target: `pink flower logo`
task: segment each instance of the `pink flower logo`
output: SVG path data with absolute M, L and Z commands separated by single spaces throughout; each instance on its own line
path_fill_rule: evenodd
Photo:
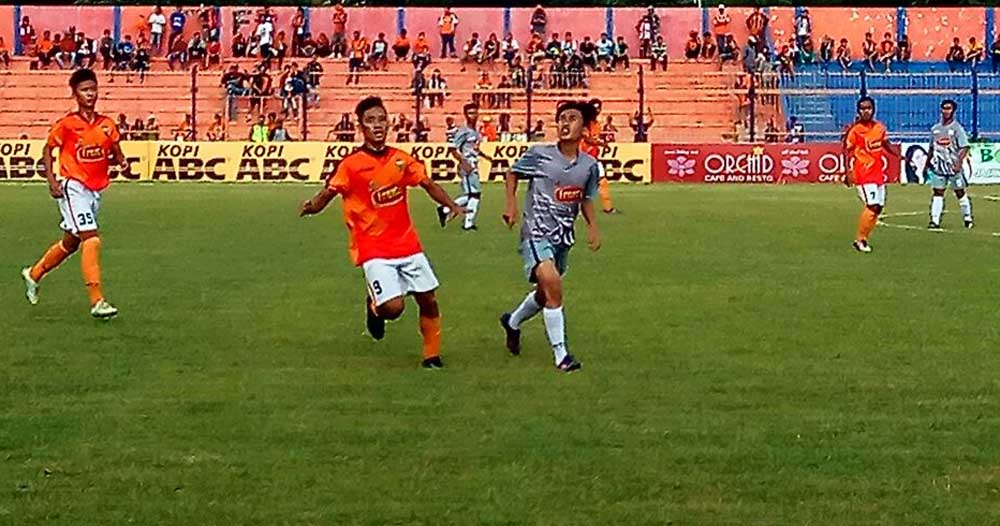
M 798 156 L 792 156 L 791 158 L 781 160 L 782 168 L 782 175 L 789 175 L 796 178 L 807 175 L 810 162 L 808 159 L 804 159 Z
M 695 159 L 682 155 L 675 158 L 667 159 L 668 168 L 668 174 L 680 177 L 682 177 L 694 174 Z

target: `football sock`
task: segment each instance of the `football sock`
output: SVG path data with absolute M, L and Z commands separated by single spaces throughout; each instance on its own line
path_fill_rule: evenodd
M 609 184 L 605 178 L 601 177 L 599 180 L 598 190 L 602 206 L 603 211 L 608 212 L 614 209 L 612 202 Z
M 104 298 L 101 286 L 100 257 L 101 241 L 99 237 L 92 237 L 82 241 L 81 246 L 81 271 L 88 293 L 91 305 L 93 305 Z
M 61 240 L 51 246 L 39 260 L 30 270 L 30 276 L 33 281 L 38 282 L 48 273 L 60 265 L 72 252 L 66 250 Z
M 540 312 L 542 308 L 537 302 L 535 298 L 536 293 L 533 289 L 517 308 L 512 312 L 509 324 L 512 329 L 519 330 L 522 323 L 532 318 Z
M 478 210 L 478 206 L 480 201 L 481 200 L 475 197 L 468 198 L 467 208 L 469 212 L 465 215 L 464 224 L 465 228 L 470 228 L 475 225 L 475 220 Z
M 469 201 L 470 198 L 467 194 L 463 194 L 458 197 L 453 201 L 460 206 L 465 207 Z
M 421 315 L 419 321 L 420 330 L 423 340 L 423 358 L 426 359 L 439 356 L 441 335 L 441 316 L 431 318 Z
M 544 308 L 543 313 L 546 331 L 550 344 L 552 348 L 556 365 L 560 364 L 567 354 L 565 339 L 565 333 L 563 307 L 556 308 Z
M 943 212 L 945 203 L 943 196 L 933 195 L 931 200 L 930 211 L 931 218 L 930 219 L 933 224 L 940 224 L 941 217 Z
M 878 217 L 876 213 L 866 206 L 862 212 L 859 218 L 857 232 L 857 236 L 856 240 L 861 241 L 867 241 L 869 236 L 876 226 Z
M 962 198 L 959 199 L 959 203 L 963 219 L 971 221 L 972 219 L 972 209 L 971 200 L 968 194 L 964 194 Z

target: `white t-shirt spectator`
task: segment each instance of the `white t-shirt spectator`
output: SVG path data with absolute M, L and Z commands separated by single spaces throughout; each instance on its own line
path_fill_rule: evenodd
M 162 35 L 167 22 L 165 15 L 153 13 L 149 17 L 148 21 L 150 26 L 150 30 L 151 34 L 160 34 Z
M 257 30 L 256 34 L 260 37 L 260 45 L 272 45 L 273 30 L 274 32 L 273 26 L 269 19 L 265 21 L 259 24 Z

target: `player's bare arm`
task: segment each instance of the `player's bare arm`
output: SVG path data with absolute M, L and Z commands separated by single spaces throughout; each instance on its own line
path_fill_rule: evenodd
M 582 214 L 587 225 L 588 235 L 588 245 L 589 249 L 596 252 L 600 249 L 602 244 L 600 231 L 597 225 L 594 205 L 593 200 L 589 199 L 582 203 L 581 210 Z
M 955 167 L 955 172 L 960 173 L 970 151 L 970 147 L 966 147 L 959 150 L 957 163 Z
M 337 192 L 329 188 L 325 187 L 308 200 L 302 203 L 299 210 L 299 216 L 303 217 L 317 214 L 323 211 L 336 196 Z
M 53 146 L 47 143 L 43 149 L 43 163 L 44 175 L 48 183 L 50 196 L 55 199 L 60 199 L 64 197 L 63 192 L 56 178 L 53 166 L 54 165 Z
M 884 144 L 884 147 L 887 152 L 896 157 L 902 157 L 901 145 L 894 143 L 887 140 Z
M 458 205 L 442 187 L 428 177 L 423 180 L 420 185 L 426 192 L 430 198 L 440 205 L 447 207 L 449 211 L 448 216 L 449 221 L 460 215 L 465 215 L 468 210 Z
M 118 166 L 122 174 L 130 174 L 130 165 L 121 148 L 120 142 L 114 142 L 111 146 L 111 159 L 114 164 Z
M 449 146 L 449 153 L 459 164 L 460 170 L 464 173 L 469 173 L 473 170 L 473 166 L 459 153 L 458 149 L 453 146 Z
M 505 224 L 510 228 L 517 224 L 518 209 L 516 201 L 516 196 L 518 181 L 517 177 L 513 172 L 508 170 L 505 176 L 505 210 L 502 217 Z

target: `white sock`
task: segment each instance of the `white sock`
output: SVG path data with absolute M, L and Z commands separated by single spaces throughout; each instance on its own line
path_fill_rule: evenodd
M 466 207 L 468 211 L 465 217 L 464 224 L 466 228 L 471 228 L 475 223 L 475 219 L 478 211 L 478 207 L 480 199 L 473 197 L 468 198 L 468 203 Z
M 540 312 L 542 308 L 535 299 L 536 293 L 533 289 L 517 308 L 512 312 L 509 324 L 512 329 L 519 330 L 522 323 L 532 318 Z
M 556 308 L 543 308 L 543 314 L 546 331 L 550 344 L 552 348 L 556 365 L 560 364 L 567 354 L 565 338 L 564 316 L 562 307 Z
M 968 221 L 972 221 L 972 209 L 971 200 L 968 194 L 964 194 L 962 198 L 959 199 L 959 203 L 960 207 L 964 220 Z
M 931 222 L 935 224 L 940 224 L 941 218 L 944 208 L 944 204 L 945 204 L 943 196 L 933 195 L 931 201 Z
M 458 197 L 454 200 L 456 204 L 462 207 L 465 207 L 469 200 L 469 199 L 468 195 L 464 194 Z

